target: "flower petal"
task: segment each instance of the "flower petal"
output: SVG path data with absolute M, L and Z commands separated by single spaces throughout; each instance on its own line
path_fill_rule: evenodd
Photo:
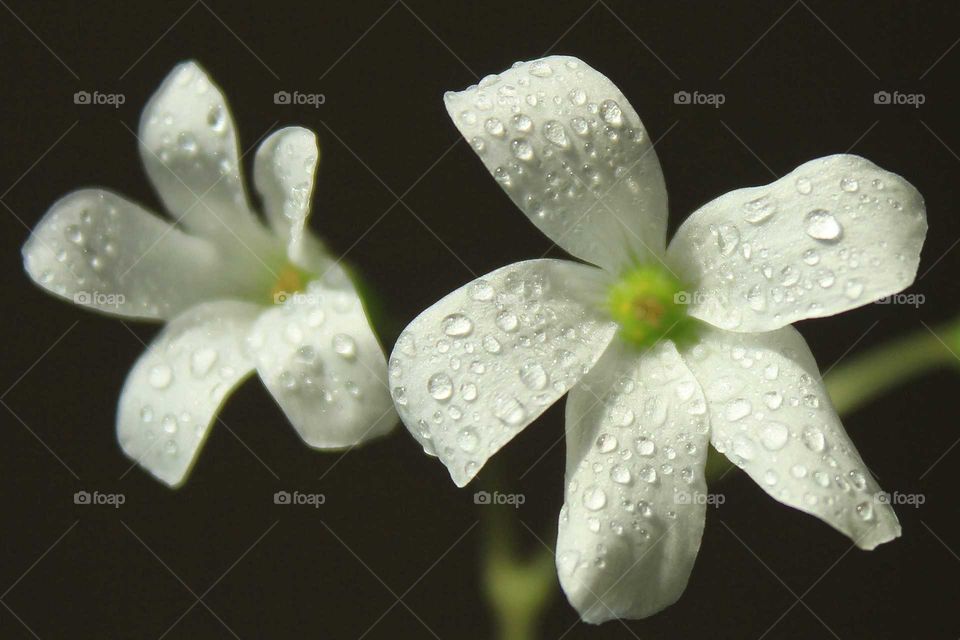
M 256 359 L 259 375 L 296 430 L 308 445 L 322 449 L 349 447 L 386 433 L 396 425 L 397 419 L 386 383 L 386 362 L 384 353 L 369 323 L 359 296 L 342 270 L 331 270 L 322 281 L 312 281 L 304 292 L 292 294 L 281 305 L 267 311 L 259 318 L 251 332 L 248 343 Z
M 391 355 L 390 374 L 393 396 L 402 420 L 427 453 L 441 457 L 457 486 L 464 486 L 495 453 L 567 391 L 594 364 L 615 333 L 615 325 L 595 311 L 594 295 L 603 290 L 605 274 L 597 268 L 562 260 L 532 260 L 505 266 L 452 292 L 417 317 L 401 335 Z
M 698 551 L 704 526 L 707 491 L 704 475 L 709 429 L 702 391 L 671 341 L 664 341 L 643 354 L 617 339 L 590 373 L 572 389 L 567 402 L 567 488 L 559 526 L 557 553 L 558 576 L 568 598 L 585 622 L 598 623 L 615 618 L 644 618 L 674 603 L 684 591 Z
M 222 93 L 199 65 L 191 61 L 175 67 L 145 107 L 141 117 L 139 135 L 141 156 L 150 179 L 170 214 L 192 232 L 234 245 L 238 238 L 252 250 L 259 251 L 267 233 L 252 212 L 241 177 L 237 135 L 227 103 Z
M 176 486 L 184 481 L 224 400 L 253 371 L 253 363 L 245 353 L 244 338 L 260 310 L 257 305 L 235 301 L 216 301 L 195 306 L 171 321 L 139 359 L 127 378 L 120 397 L 117 422 L 118 438 L 124 453 L 157 478 L 170 486 Z
M 869 549 L 900 536 L 900 527 L 896 517 L 844 429 L 824 387 L 814 359 L 803 337 L 791 326 L 763 334 L 745 334 L 708 329 L 701 342 L 684 355 L 704 390 L 709 407 L 712 445 L 745 471 L 770 495 L 781 502 L 816 516 L 851 538 L 860 548 Z
M 319 151 L 315 134 L 310 130 L 299 127 L 287 127 L 270 135 L 257 150 L 254 165 L 254 180 L 258 191 L 262 197 L 268 221 L 276 234 L 288 240 L 288 256 L 292 262 L 304 268 L 316 267 L 313 263 L 309 242 L 305 240 L 307 220 L 311 209 L 311 201 L 319 155 Z
M 44 216 L 22 248 L 25 268 L 32 279 L 50 292 L 96 310 L 122 316 L 155 319 L 172 317 L 202 300 L 234 294 L 242 295 L 251 283 L 239 271 L 225 269 L 215 247 L 206 240 L 190 236 L 132 202 L 105 190 L 87 189 L 71 193 L 56 202 Z
M 748 332 L 773 330 L 802 319 L 832 315 L 870 303 L 906 288 L 914 280 L 927 227 L 923 198 L 906 180 L 854 155 L 835 155 L 809 161 L 770 185 L 741 189 L 726 194 L 701 207 L 684 222 L 671 243 L 667 254 L 680 273 L 696 288 L 691 314 L 724 329 Z
M 625 97 L 609 79 L 574 57 L 552 56 L 540 60 L 518 63 L 503 73 L 482 79 L 478 86 L 445 94 L 446 108 L 457 127 L 516 205 L 553 241 L 573 255 L 617 273 L 634 260 L 664 253 L 667 209 L 665 185 L 656 153 L 639 117 Z

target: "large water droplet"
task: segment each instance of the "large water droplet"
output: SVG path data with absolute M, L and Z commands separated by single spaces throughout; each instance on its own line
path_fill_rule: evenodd
M 522 365 L 519 372 L 521 380 L 525 386 L 532 390 L 541 390 L 545 388 L 548 382 L 548 375 L 543 366 L 536 362 L 530 361 Z
M 437 400 L 447 400 L 452 396 L 453 390 L 453 384 L 451 378 L 446 374 L 441 372 L 431 376 L 428 381 L 428 390 L 431 396 Z
M 335 335 L 332 340 L 332 345 L 335 352 L 340 356 L 346 359 L 353 359 L 356 355 L 356 342 L 352 337 L 346 334 L 341 333 Z
M 837 241 L 841 236 L 843 231 L 842 226 L 832 213 L 823 209 L 816 209 L 809 212 L 805 219 L 805 231 L 811 237 L 817 240 L 828 242 Z
M 460 337 L 468 335 L 473 331 L 473 323 L 466 315 L 459 313 L 455 313 L 445 317 L 442 322 L 443 331 L 447 335 L 453 337 Z
M 170 367 L 164 364 L 160 364 L 152 367 L 148 375 L 149 384 L 156 389 L 165 389 L 171 384 L 173 377 L 173 373 Z

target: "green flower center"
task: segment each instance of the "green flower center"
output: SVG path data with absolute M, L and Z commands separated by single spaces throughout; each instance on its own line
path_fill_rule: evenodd
M 670 339 L 678 343 L 689 343 L 696 340 L 697 321 L 686 313 L 691 300 L 688 288 L 661 264 L 644 264 L 632 268 L 610 287 L 607 299 L 607 309 L 612 319 L 619 324 L 621 338 L 635 347 L 648 348 L 663 339 Z

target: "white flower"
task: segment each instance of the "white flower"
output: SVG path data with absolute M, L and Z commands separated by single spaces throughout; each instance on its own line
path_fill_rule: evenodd
M 563 249 L 595 266 L 548 258 L 505 266 L 453 292 L 417 317 L 401 336 L 389 362 L 392 392 L 402 419 L 427 452 L 440 457 L 460 487 L 469 482 L 488 459 L 569 389 L 566 411 L 567 479 L 556 550 L 561 587 L 586 622 L 649 616 L 676 601 L 684 589 L 700 543 L 708 498 L 703 469 L 710 444 L 739 466 L 776 500 L 819 517 L 867 550 L 900 535 L 900 525 L 838 419 L 806 343 L 790 322 L 848 311 L 903 289 L 913 281 L 926 228 L 922 198 L 905 180 L 853 155 L 837 155 L 810 161 L 770 185 L 737 190 L 717 198 L 691 215 L 666 247 L 667 196 L 661 170 L 650 139 L 633 107 L 608 79 L 577 59 L 556 56 L 516 66 L 445 99 L 448 112 L 493 176 L 532 222 Z
M 129 373 L 119 401 L 117 431 L 124 452 L 171 487 L 183 482 L 225 398 L 255 369 L 305 442 L 316 449 L 343 448 L 389 431 L 397 421 L 387 392 L 385 357 L 349 276 L 306 227 L 319 149 L 313 132 L 295 126 L 274 132 L 257 149 L 253 180 L 264 203 L 268 225 L 264 225 L 252 211 L 240 174 L 237 135 L 223 94 L 198 65 L 189 61 L 175 67 L 142 112 L 139 134 L 141 157 L 149 177 L 176 225 L 107 190 L 85 189 L 71 193 L 53 205 L 23 247 L 25 267 L 32 279 L 50 292 L 97 311 L 137 319 L 169 322 Z

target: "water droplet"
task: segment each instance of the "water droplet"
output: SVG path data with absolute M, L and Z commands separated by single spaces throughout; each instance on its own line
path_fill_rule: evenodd
M 589 510 L 596 511 L 603 509 L 607 502 L 607 497 L 605 492 L 602 487 L 594 485 L 584 490 L 582 497 L 584 506 Z
M 784 447 L 789 438 L 789 430 L 785 425 L 775 422 L 770 422 L 763 426 L 760 433 L 760 437 L 762 445 L 773 452 Z
M 802 439 L 806 447 L 812 451 L 818 453 L 823 452 L 826 444 L 824 434 L 817 427 L 809 426 L 804 431 L 802 435 Z
M 476 385 L 471 382 L 461 384 L 460 395 L 466 402 L 473 402 L 478 396 L 478 390 Z
M 858 191 L 859 187 L 859 183 L 856 179 L 848 177 L 844 177 L 840 182 L 840 186 L 843 191 L 848 192 L 854 192 Z
M 469 335 L 473 329 L 473 323 L 468 317 L 461 313 L 455 313 L 447 316 L 443 319 L 442 324 L 443 330 L 446 335 L 453 337 L 460 337 Z
M 500 329 L 506 332 L 512 332 L 517 329 L 519 322 L 517 316 L 511 312 L 507 311 L 500 312 L 496 319 L 496 323 Z
M 567 137 L 565 129 L 561 123 L 555 120 L 551 120 L 544 124 L 543 129 L 544 137 L 550 142 L 556 146 L 565 149 L 569 147 L 569 141 Z
M 611 99 L 607 99 L 602 102 L 599 108 L 601 118 L 608 124 L 612 126 L 618 127 L 623 124 L 623 118 L 622 111 L 618 103 Z
M 807 234 L 814 239 L 822 241 L 836 241 L 841 237 L 843 229 L 840 223 L 829 211 L 822 209 L 816 209 L 809 212 L 805 219 L 805 229 Z
M 776 211 L 776 208 L 772 201 L 767 196 L 763 196 L 748 202 L 744 206 L 745 214 L 744 218 L 748 223 L 756 225 L 762 224 L 771 218 Z
M 511 142 L 511 151 L 516 158 L 520 160 L 527 161 L 531 160 L 534 155 L 533 148 L 528 141 L 521 139 L 516 139 Z
M 207 116 L 207 123 L 215 132 L 220 133 L 225 132 L 227 119 L 225 115 L 225 110 L 221 104 L 215 104 L 209 109 Z
M 733 422 L 741 419 L 749 414 L 752 409 L 751 403 L 747 400 L 743 398 L 739 398 L 731 401 L 727 404 L 724 415 L 727 420 Z
M 501 120 L 495 117 L 491 117 L 486 120 L 484 126 L 487 132 L 492 135 L 498 137 L 502 136 L 505 132 L 505 128 Z
M 720 254 L 725 257 L 732 255 L 738 246 L 740 239 L 740 233 L 738 228 L 734 224 L 724 223 L 717 228 L 717 243 Z
M 542 390 L 547 386 L 548 380 L 548 375 L 543 366 L 536 362 L 529 361 L 522 365 L 519 372 L 521 380 L 525 386 L 532 390 Z
M 521 424 L 526 417 L 526 411 L 523 405 L 516 398 L 510 397 L 505 398 L 500 398 L 496 401 L 494 409 L 494 415 L 505 424 L 509 426 L 516 426 Z
M 657 471 L 651 467 L 644 467 L 639 473 L 639 477 L 644 481 L 648 483 L 652 484 L 656 482 L 658 477 Z
M 618 443 L 616 437 L 610 434 L 601 434 L 597 439 L 595 444 L 598 450 L 602 453 L 610 453 L 617 449 Z
M 152 367 L 148 375 L 149 384 L 156 389 L 165 389 L 172 383 L 173 375 L 171 368 L 163 363 Z
M 458 434 L 457 439 L 457 443 L 461 450 L 468 453 L 476 451 L 479 445 L 480 439 L 475 430 L 468 427 L 461 430 Z
M 335 352 L 344 359 L 353 359 L 356 355 L 356 342 L 352 337 L 346 334 L 341 333 L 335 335 L 332 340 L 332 345 Z
M 492 299 L 495 293 L 492 285 L 485 280 L 476 280 L 470 287 L 470 294 L 473 300 L 480 301 L 488 301 Z
M 766 405 L 769 409 L 774 410 L 779 409 L 783 401 L 782 395 L 777 391 L 770 391 L 765 393 L 763 397 Z
M 587 95 L 585 91 L 581 88 L 576 88 L 571 90 L 568 94 L 568 98 L 571 103 L 576 106 L 582 106 L 586 103 L 587 99 Z
M 201 378 L 207 375 L 218 358 L 218 352 L 211 348 L 202 348 L 195 351 L 191 357 L 191 373 L 196 377 Z
M 451 378 L 446 374 L 441 372 L 431 376 L 428 381 L 428 391 L 433 398 L 440 401 L 447 400 L 453 395 L 453 384 Z
M 820 255 L 815 249 L 809 249 L 804 252 L 802 257 L 805 264 L 810 266 L 814 266 L 820 262 Z
M 501 349 L 501 344 L 494 336 L 490 335 L 486 335 L 482 340 L 482 345 L 484 349 L 488 352 L 492 354 L 500 353 Z
M 619 484 L 623 484 L 625 485 L 630 483 L 632 479 L 629 469 L 623 465 L 618 465 L 613 466 L 610 472 L 610 476 L 613 481 Z
M 798 192 L 803 195 L 807 195 L 811 193 L 813 188 L 812 182 L 807 178 L 802 177 L 796 180 L 795 186 Z
M 654 441 L 646 437 L 640 437 L 636 439 L 635 445 L 639 454 L 643 456 L 652 456 L 657 448 Z
M 553 70 L 549 63 L 543 60 L 539 60 L 530 64 L 529 72 L 532 76 L 543 78 L 549 77 L 553 74 Z
M 850 480 L 854 487 L 859 490 L 864 490 L 866 487 L 866 479 L 863 473 L 858 470 L 851 470 L 849 473 Z
M 857 280 L 853 279 L 847 281 L 845 285 L 844 292 L 849 299 L 854 300 L 860 297 L 864 289 L 864 285 Z

